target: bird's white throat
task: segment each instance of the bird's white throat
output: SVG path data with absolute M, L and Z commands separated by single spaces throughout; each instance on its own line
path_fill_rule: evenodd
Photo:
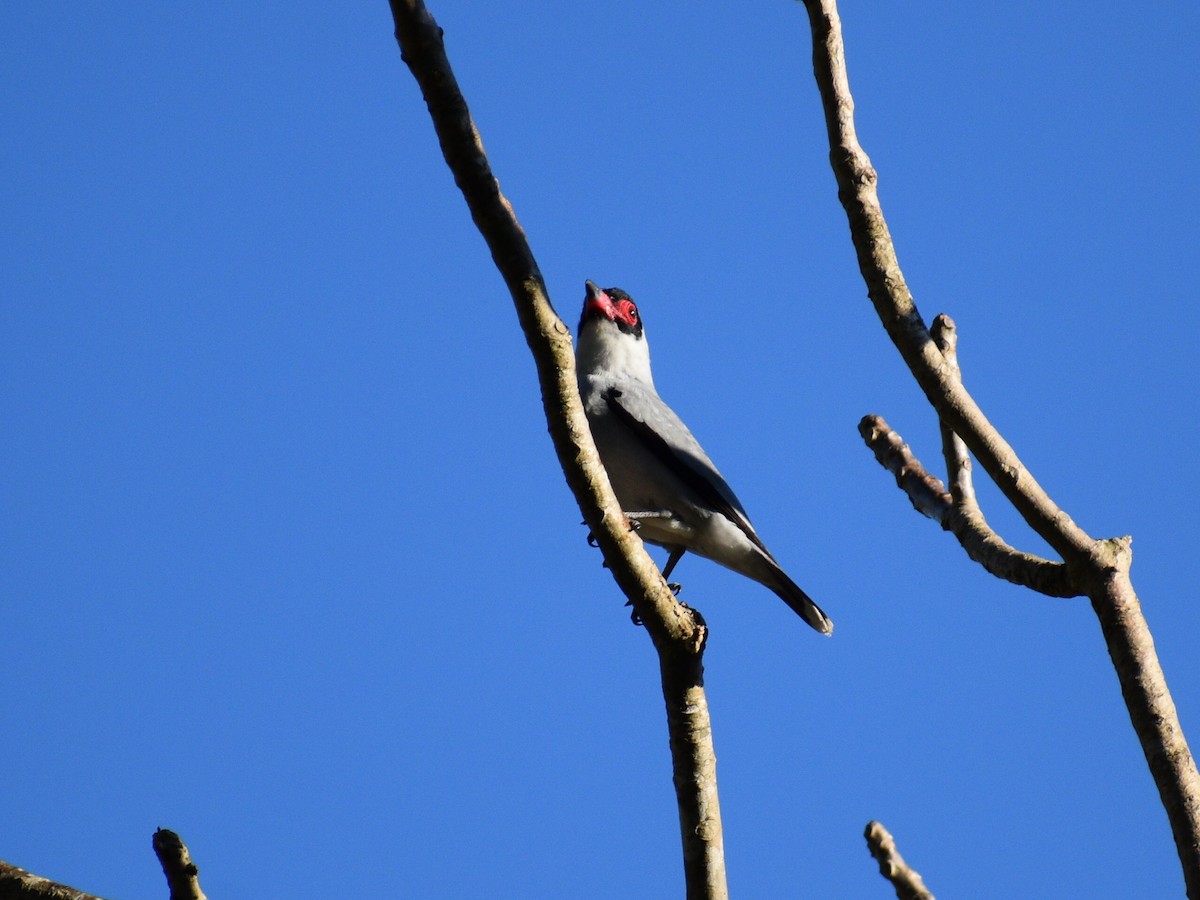
M 640 381 L 649 387 L 653 387 L 648 343 L 643 335 L 637 336 L 623 332 L 615 323 L 606 319 L 591 319 L 585 325 L 579 337 L 577 360 L 578 371 L 583 375 L 619 374 L 623 377 Z

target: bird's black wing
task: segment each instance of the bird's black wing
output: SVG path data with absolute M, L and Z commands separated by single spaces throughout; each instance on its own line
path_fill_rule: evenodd
M 610 386 L 601 394 L 609 410 L 664 465 L 701 499 L 704 504 L 719 512 L 741 529 L 745 534 L 769 559 L 774 559 L 756 533 L 738 499 L 694 437 L 674 412 L 656 394 L 629 402 L 625 391 Z M 656 419 L 661 419 L 665 427 L 670 428 L 676 441 L 674 445 L 637 413 L 637 408 L 648 401 L 656 404 Z

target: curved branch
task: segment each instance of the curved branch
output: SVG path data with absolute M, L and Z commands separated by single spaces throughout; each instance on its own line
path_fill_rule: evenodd
M 1200 900 L 1200 777 L 1185 738 L 1136 594 L 1129 579 L 1129 539 L 1094 540 L 1051 500 L 963 387 L 957 371 L 924 324 L 902 274 L 877 195 L 877 175 L 856 136 L 840 23 L 835 0 L 805 0 L 813 36 L 813 60 L 830 142 L 832 164 L 864 281 L 881 321 L 941 421 L 958 436 L 1024 519 L 1063 559 L 1073 584 L 1089 597 L 1100 623 L 1131 719 L 1169 819 L 1190 898 Z
M 1065 559 L 1087 553 L 1093 541 L 1050 498 L 951 372 L 946 360 L 933 341 L 903 277 L 876 190 L 878 176 L 856 135 L 839 20 L 835 0 L 805 0 L 814 37 L 814 66 L 824 108 L 831 149 L 831 160 L 869 297 L 892 340 L 940 418 L 962 437 L 981 465 L 1030 526 Z
M 926 888 L 920 875 L 907 864 L 897 849 L 893 837 L 881 823 L 874 821 L 868 823 L 864 833 L 870 852 L 879 864 L 881 874 L 893 884 L 898 900 L 934 900 L 934 895 Z
M 615 580 L 631 602 L 658 649 L 672 747 L 689 897 L 727 897 L 711 731 L 703 689 L 702 651 L 707 630 L 698 616 L 678 603 L 621 510 L 596 450 L 577 390 L 574 355 L 569 330 L 553 309 L 527 239 L 491 170 L 479 135 L 447 59 L 439 28 L 420 0 L 390 0 L 401 55 L 421 88 L 445 158 L 514 301 L 516 311 L 537 368 L 544 409 L 555 450 L 569 486 Z

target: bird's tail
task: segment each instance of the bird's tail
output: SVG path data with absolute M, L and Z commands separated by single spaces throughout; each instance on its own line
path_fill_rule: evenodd
M 794 611 L 807 623 L 817 631 L 827 636 L 832 634 L 834 626 L 832 621 L 798 585 L 790 579 L 782 569 L 777 568 L 775 583 L 770 587 Z

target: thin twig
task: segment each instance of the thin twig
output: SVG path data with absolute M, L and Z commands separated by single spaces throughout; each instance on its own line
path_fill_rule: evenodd
M 973 484 L 971 459 L 965 443 L 943 420 L 938 419 L 943 445 L 943 454 L 947 468 L 947 478 L 954 505 L 965 513 L 982 515 L 977 502 Z M 939 314 L 934 320 L 931 335 L 946 362 L 949 376 L 961 383 L 961 370 L 957 357 L 957 329 L 952 319 L 947 314 Z
M 858 429 L 866 444 L 873 452 L 878 462 L 895 476 L 898 486 L 906 493 L 915 510 L 942 524 L 951 512 L 953 504 L 951 495 L 941 481 L 927 471 L 898 433 L 894 431 L 882 417 L 869 414 L 860 421 Z
M 622 512 L 598 456 L 578 393 L 570 332 L 551 306 L 540 272 L 524 234 L 491 169 L 480 138 L 446 56 L 440 29 L 420 0 L 390 0 L 401 54 L 421 88 L 446 160 L 513 299 L 522 328 L 536 364 L 549 430 L 567 482 L 615 580 L 634 606 L 659 652 L 680 814 L 688 897 L 723 898 L 727 893 L 711 731 L 703 689 L 702 655 L 706 629 L 701 620 L 677 601 Z
M 920 875 L 907 864 L 897 849 L 893 837 L 881 823 L 873 821 L 868 823 L 864 833 L 870 852 L 879 864 L 881 875 L 891 882 L 899 900 L 934 900 L 934 895 L 926 888 Z

